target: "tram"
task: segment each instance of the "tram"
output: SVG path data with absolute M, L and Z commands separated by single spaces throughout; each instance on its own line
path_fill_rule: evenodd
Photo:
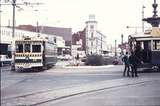
M 129 37 L 129 42 L 128 40 L 130 52 L 134 52 L 137 57 L 142 61 L 142 64 L 139 65 L 139 67 L 147 68 L 151 68 L 158 69 L 160 72 L 160 28 L 156 27 L 158 28 L 152 28 L 152 30 L 148 31 L 147 32 L 143 34 L 139 34 L 131 35 Z
M 52 42 L 45 38 L 35 37 L 23 37 L 23 39 L 17 40 L 15 40 L 16 51 L 15 54 L 15 66 L 16 70 L 33 69 L 42 69 L 42 70 L 46 69 L 55 65 L 57 61 L 57 47 L 55 43 L 55 42 L 52 41 Z

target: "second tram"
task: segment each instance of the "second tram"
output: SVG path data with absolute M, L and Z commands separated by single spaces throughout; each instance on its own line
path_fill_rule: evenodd
M 134 35 L 130 35 L 129 38 L 129 43 L 130 51 L 133 51 L 138 58 L 142 61 L 142 65 L 141 63 L 140 67 L 150 67 L 155 68 L 160 70 L 160 29 L 157 29 L 156 32 L 158 33 L 152 33 L 154 29 L 149 33 L 147 34 L 137 35 L 139 34 Z

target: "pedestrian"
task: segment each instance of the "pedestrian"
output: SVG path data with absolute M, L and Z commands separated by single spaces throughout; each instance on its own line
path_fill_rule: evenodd
M 137 70 L 138 65 L 141 63 L 140 59 L 136 56 L 134 52 L 131 52 L 131 54 L 129 58 L 129 62 L 131 66 L 131 69 L 132 77 L 138 77 Z
M 76 60 L 76 66 L 80 65 L 79 64 L 79 54 L 77 54 L 76 58 L 75 56 Z
M 130 77 L 129 72 L 130 72 L 130 68 L 129 59 L 128 52 L 125 52 L 127 53 L 123 56 L 122 60 L 124 63 L 125 67 L 123 72 L 123 76 L 125 76 L 126 71 L 127 72 L 127 76 Z

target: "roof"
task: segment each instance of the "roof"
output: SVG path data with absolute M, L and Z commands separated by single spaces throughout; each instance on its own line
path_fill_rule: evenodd
M 53 35 L 62 36 L 63 37 L 65 41 L 71 41 L 72 37 L 72 29 L 71 28 L 67 28 L 55 27 L 41 26 L 39 28 L 41 33 L 49 34 Z
M 149 34 L 139 33 L 137 34 L 129 35 L 129 37 L 136 38 L 137 38 L 150 37 L 152 36 Z
M 156 38 L 160 38 L 160 28 L 156 27 L 152 27 L 152 30 L 148 30 L 147 32 L 143 33 L 138 33 L 130 35 L 129 36 L 129 37 L 138 38 L 145 38 L 149 37 Z
M 143 34 L 139 35 L 138 34 L 136 35 L 131 35 L 130 34 L 129 39 L 135 39 L 137 41 L 141 41 L 144 40 L 142 41 L 147 40 L 160 40 L 160 37 L 159 36 L 155 36 Z
M 72 28 L 68 28 L 56 27 L 42 26 L 38 26 L 38 30 L 40 33 L 48 34 L 53 35 L 62 36 L 63 37 L 65 41 L 71 41 L 72 37 Z M 20 26 L 16 27 L 18 29 L 30 31 L 35 32 L 37 31 L 36 28 L 36 26 L 28 25 L 18 25 Z

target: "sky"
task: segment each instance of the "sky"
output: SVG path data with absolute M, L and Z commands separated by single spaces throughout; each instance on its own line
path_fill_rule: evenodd
M 16 8 L 16 25 L 27 24 L 36 25 L 37 20 L 38 21 L 40 26 L 41 25 L 59 27 L 67 27 L 72 28 L 72 33 L 76 33 L 76 32 L 84 29 L 85 27 L 85 22 L 89 20 L 88 19 L 89 14 L 94 14 L 98 23 L 98 30 L 101 32 L 105 35 L 106 35 L 108 44 L 114 44 L 114 41 L 117 40 L 117 42 L 121 42 L 121 34 L 125 35 L 124 36 L 124 41 L 127 41 L 128 35 L 132 34 L 136 31 L 134 27 L 140 27 L 142 26 L 142 8 L 143 4 L 145 6 L 144 11 L 144 17 L 150 17 L 153 15 L 152 11 L 153 11 L 152 7 L 151 3 L 152 4 L 154 0 L 17 0 L 17 3 L 29 2 L 33 3 L 37 2 L 44 3 L 41 5 L 32 5 L 34 6 L 28 5 L 18 5 L 24 10 L 18 10 L 20 9 Z M 3 26 L 7 25 L 10 19 L 12 23 L 12 6 L 8 5 L 4 5 L 2 4 L 1 8 L 1 25 Z M 160 0 L 157 0 L 158 6 L 157 10 L 159 10 L 158 14 L 160 17 Z M 137 32 L 141 32 L 142 30 L 141 28 L 137 28 Z M 149 24 L 145 23 L 145 27 L 151 27 Z M 4 2 L 5 0 L 1 0 L 1 3 L 5 3 Z M 128 26 L 132 27 L 134 28 L 125 28 Z

